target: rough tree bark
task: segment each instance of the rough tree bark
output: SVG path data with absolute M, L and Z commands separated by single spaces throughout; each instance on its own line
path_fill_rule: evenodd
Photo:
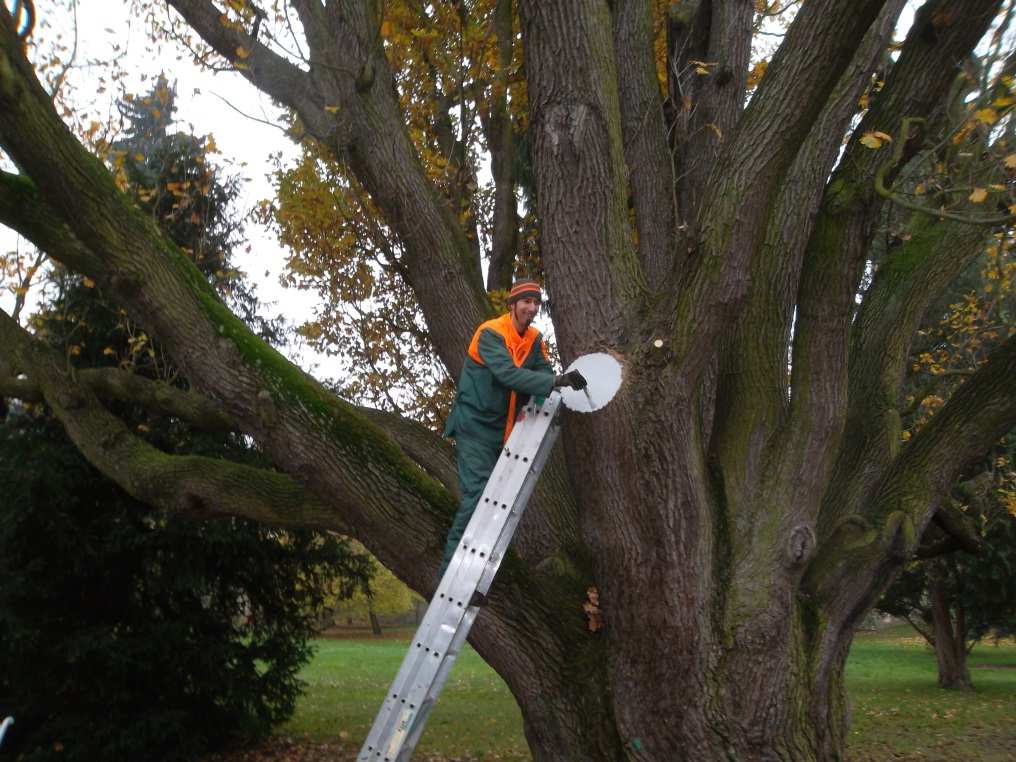
M 957 608 L 955 619 L 950 606 L 946 582 L 941 575 L 947 572 L 941 571 L 933 580 L 929 590 L 932 601 L 933 644 L 938 665 L 938 683 L 941 688 L 963 690 L 974 690 L 967 662 L 967 636 L 962 603 Z
M 524 55 L 541 251 L 562 356 L 609 350 L 624 362 L 624 385 L 613 403 L 595 416 L 568 416 L 562 449 L 546 476 L 470 640 L 506 681 L 522 708 L 527 738 L 536 760 L 835 759 L 843 757 L 849 719 L 842 672 L 854 628 L 908 557 L 961 469 L 1016 423 L 1016 338 L 1008 339 L 912 440 L 900 446 L 899 391 L 913 330 L 938 293 L 979 250 L 990 230 L 917 212 L 900 217 L 905 243 L 884 257 L 859 308 L 855 299 L 889 202 L 874 189 L 876 174 L 891 183 L 926 145 L 923 134 L 912 137 L 895 161 L 859 143 L 865 130 L 898 134 L 904 116 L 932 121 L 1003 0 L 927 0 L 894 63 L 885 54 L 902 0 L 816 0 L 803 4 L 747 106 L 745 87 L 753 19 L 751 0 L 674 2 L 666 23 L 653 26 L 649 0 L 517 0 Z M 86 457 L 133 495 L 173 510 L 244 513 L 267 521 L 337 529 L 357 537 L 410 586 L 428 595 L 456 499 L 451 446 L 416 424 L 339 400 L 256 339 L 216 298 L 193 267 L 117 190 L 109 174 L 64 127 L 24 56 L 6 10 L 0 12 L 0 143 L 22 173 L 0 175 L 0 222 L 17 229 L 55 259 L 95 280 L 165 345 L 194 386 L 186 396 L 93 374 L 72 375 L 14 320 L 0 315 L 0 393 L 48 401 Z M 384 4 L 370 0 L 290 0 L 307 30 L 308 61 L 288 61 L 242 22 L 224 24 L 211 0 L 168 0 L 192 28 L 247 79 L 297 114 L 306 131 L 346 163 L 405 246 L 405 276 L 417 296 L 438 356 L 457 377 L 471 331 L 489 309 L 475 251 L 451 206 L 430 184 L 400 118 L 397 84 L 379 34 Z M 279 470 L 255 473 L 207 459 L 174 457 L 157 451 L 117 421 L 102 404 L 112 398 L 149 399 L 171 415 L 200 420 L 209 403 L 219 409 L 213 423 L 256 437 Z M 497 283 L 515 237 L 513 170 L 497 163 Z M 513 142 L 501 100 L 484 124 L 503 161 Z M 588 586 L 598 586 L 605 629 L 595 633 L 585 627 L 582 606 Z M 653 28 L 669 34 L 668 83 L 661 91 L 653 58 Z M 877 70 L 884 83 L 856 130 L 857 101 Z M 499 61 L 510 61 L 506 2 L 497 2 Z

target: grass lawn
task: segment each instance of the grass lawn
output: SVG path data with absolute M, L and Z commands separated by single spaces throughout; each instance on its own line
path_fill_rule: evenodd
M 1016 645 L 1009 641 L 998 646 L 982 643 L 975 647 L 968 660 L 975 689 L 973 693 L 941 690 L 937 685 L 937 669 L 933 653 L 908 625 L 877 633 L 858 633 L 848 658 L 847 683 L 852 705 L 853 721 L 848 748 L 851 760 L 923 760 L 1001 762 L 1016 759 Z
M 881 633 L 858 633 L 848 661 L 847 676 L 853 719 L 848 750 L 850 761 L 914 760 L 1002 762 L 1016 757 L 1016 643 L 977 646 L 969 659 L 976 692 L 964 694 L 938 689 L 934 655 L 908 627 L 896 627 Z M 281 735 L 334 744 L 352 760 L 368 730 L 403 656 L 411 631 L 376 641 L 371 637 L 317 640 L 317 655 L 301 676 L 309 685 L 293 719 L 277 731 Z M 459 658 L 424 733 L 415 759 L 528 760 L 520 714 L 505 685 L 468 647 Z

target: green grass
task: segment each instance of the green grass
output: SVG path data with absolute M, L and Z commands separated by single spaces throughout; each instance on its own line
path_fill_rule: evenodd
M 406 651 L 412 631 L 399 638 L 342 640 L 323 639 L 316 641 L 317 654 L 300 676 L 309 684 L 292 720 L 276 732 L 289 735 L 304 735 L 313 739 L 339 739 L 354 755 L 368 731 Z M 430 717 L 414 759 L 425 759 L 432 756 L 518 761 L 531 759 L 523 735 L 521 712 L 503 682 L 468 645 L 458 657 L 443 692 Z
M 1016 644 L 978 645 L 969 659 L 976 692 L 962 693 L 938 689 L 934 653 L 907 627 L 895 627 L 882 633 L 858 633 L 848 660 L 847 677 L 853 719 L 848 748 L 850 762 L 882 760 L 923 760 L 1000 762 L 1016 758 Z M 317 655 L 301 674 L 309 686 L 292 720 L 278 730 L 279 734 L 340 742 L 351 757 L 366 734 L 403 657 L 411 632 L 397 638 L 323 639 L 316 641 Z M 521 761 L 529 759 L 519 709 L 503 683 L 468 646 L 458 659 L 420 743 L 415 759 L 442 758 Z
M 991 762 L 1016 759 L 1016 646 L 1010 641 L 997 646 L 983 643 L 975 647 L 968 660 L 975 692 L 946 691 L 937 687 L 937 669 L 934 654 L 908 625 L 877 633 L 858 633 L 848 658 L 846 677 L 853 718 L 848 747 L 851 760 L 975 760 Z

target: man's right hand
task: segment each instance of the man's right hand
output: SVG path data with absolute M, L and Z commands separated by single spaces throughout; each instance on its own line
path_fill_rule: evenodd
M 582 390 L 586 388 L 587 382 L 580 372 L 575 369 L 570 372 L 556 376 L 554 383 L 553 388 L 570 387 L 577 390 Z

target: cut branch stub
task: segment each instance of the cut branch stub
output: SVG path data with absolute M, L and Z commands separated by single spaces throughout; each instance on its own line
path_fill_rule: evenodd
M 817 543 L 816 535 L 812 527 L 807 524 L 800 524 L 791 531 L 787 541 L 785 561 L 789 568 L 799 568 L 806 564 L 811 558 L 815 550 Z

